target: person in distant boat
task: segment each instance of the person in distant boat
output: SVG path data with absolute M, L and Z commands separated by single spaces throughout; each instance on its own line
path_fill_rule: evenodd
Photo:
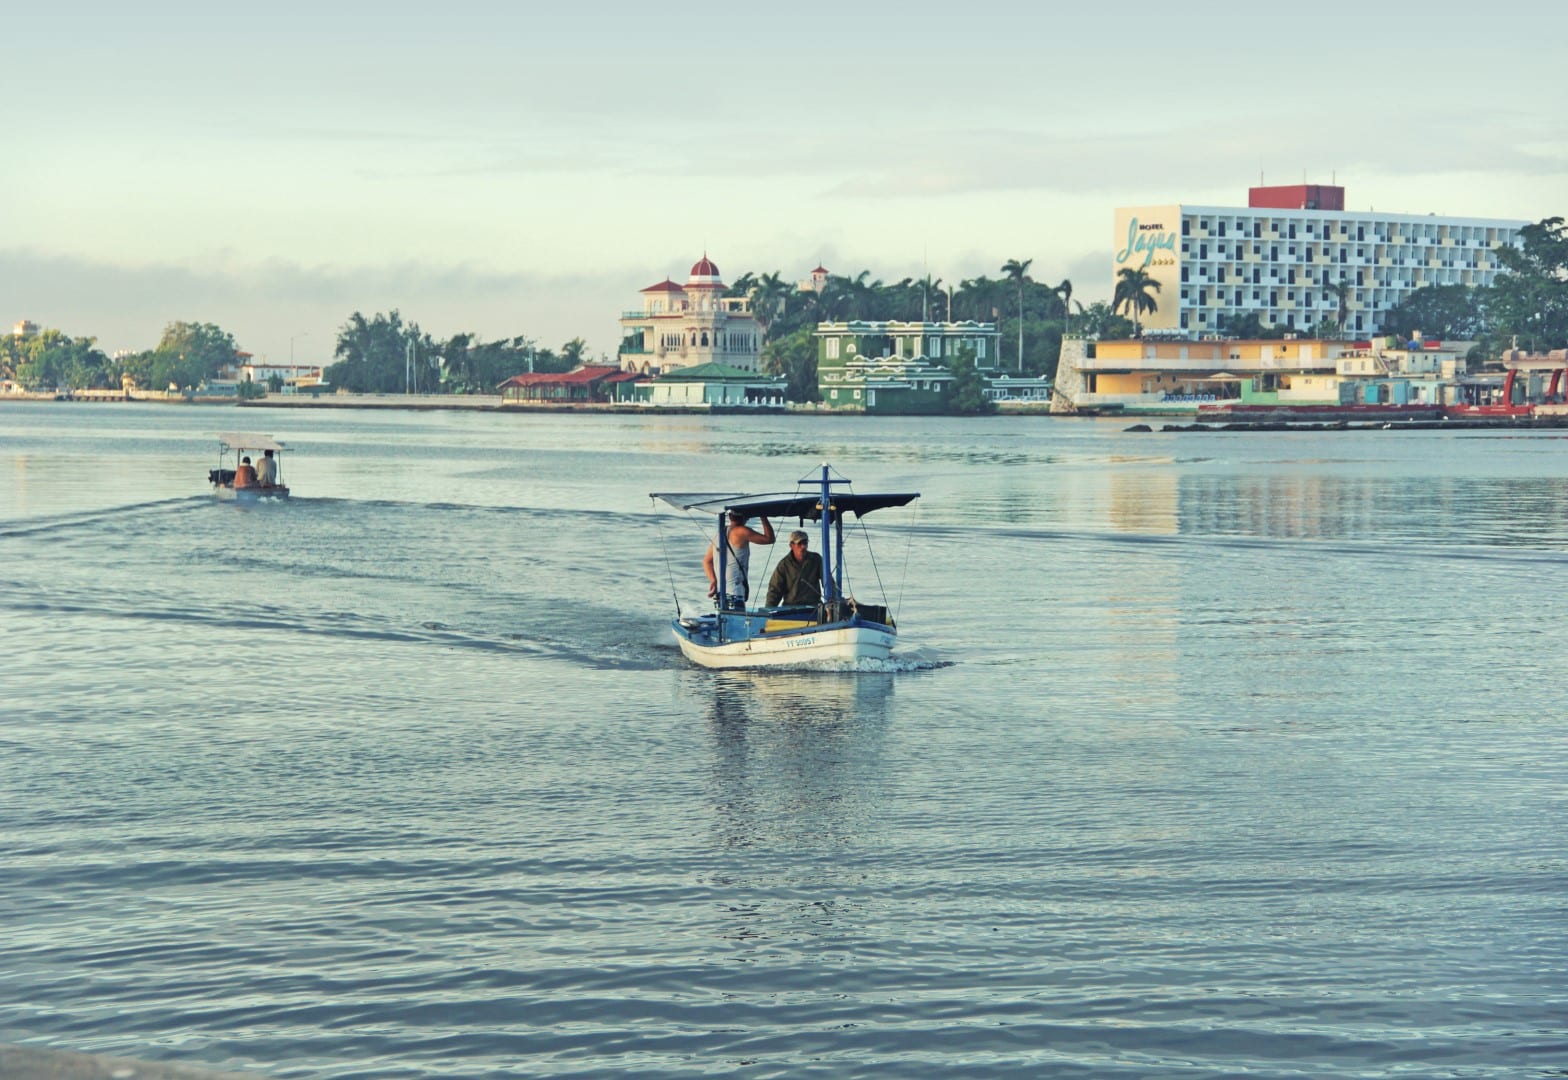
M 809 550 L 809 538 L 807 532 L 796 530 L 790 534 L 788 555 L 779 561 L 770 580 L 766 597 L 766 606 L 818 605 L 821 601 L 822 560 L 820 555 Z
M 233 483 L 234 489 L 249 488 L 257 485 L 257 474 L 249 456 L 244 456 L 236 470 Z
M 725 561 L 725 578 L 720 606 L 721 610 L 743 610 L 749 594 L 749 548 L 751 544 L 771 545 L 775 540 L 775 531 L 765 515 L 760 518 L 761 532 L 748 527 L 749 516 L 738 511 L 729 511 L 726 533 L 728 545 Z M 719 598 L 720 592 L 717 576 L 717 542 L 710 544 L 704 556 L 703 566 L 709 581 L 708 596 Z
M 263 487 L 274 487 L 277 482 L 277 466 L 273 450 L 267 448 L 261 461 L 257 464 L 256 471 L 257 482 Z

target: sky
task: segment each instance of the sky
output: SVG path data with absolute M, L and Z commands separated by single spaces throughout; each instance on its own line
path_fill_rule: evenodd
M 835 273 L 961 281 L 1027 258 L 1036 281 L 1070 280 L 1082 300 L 1109 299 L 1115 207 L 1157 204 L 1245 205 L 1249 185 L 1338 181 L 1351 209 L 1533 220 L 1568 214 L 1568 98 L 1555 57 L 1568 30 L 1568 6 L 1559 2 L 1401 5 L 1325 0 L 1314 5 L 1124 3 L 1058 9 L 1045 4 L 799 3 L 774 5 L 284 3 L 231 15 L 212 4 L 55 4 L 47 14 L 8 14 L 0 86 L 7 149 L 0 155 L 0 321 L 32 320 L 113 351 L 149 349 L 173 320 L 217 323 L 247 351 L 274 362 L 329 363 L 339 329 L 351 314 L 397 311 L 433 336 L 530 337 L 550 349 L 582 336 L 591 355 L 615 355 L 619 312 L 641 307 L 640 289 L 670 276 L 679 282 L 706 251 L 729 281 L 749 270 L 801 280 L 820 262 Z

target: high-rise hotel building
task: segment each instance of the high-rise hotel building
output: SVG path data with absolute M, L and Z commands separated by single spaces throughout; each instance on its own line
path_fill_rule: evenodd
M 1501 268 L 1495 249 L 1518 244 L 1523 221 L 1345 211 L 1343 187 L 1320 185 L 1250 188 L 1248 207 L 1174 205 L 1121 208 L 1116 211 L 1112 275 L 1125 268 L 1142 268 L 1160 284 L 1156 311 L 1141 317 L 1145 330 L 1182 332 L 1195 337 L 1225 333 L 1228 319 L 1255 312 L 1264 326 L 1282 326 L 1302 333 L 1338 316 L 1338 301 L 1332 287 L 1342 279 L 1348 286 L 1344 327 L 1347 334 L 1370 334 L 1380 329 L 1384 314 L 1417 289 L 1435 285 L 1490 285 Z

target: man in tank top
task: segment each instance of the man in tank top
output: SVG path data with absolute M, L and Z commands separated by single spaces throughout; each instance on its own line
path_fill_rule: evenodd
M 775 531 L 766 516 L 760 517 L 761 531 L 753 530 L 747 523 L 750 517 L 738 511 L 731 511 L 728 516 L 725 579 L 720 606 L 720 610 L 743 610 L 749 593 L 748 579 L 750 544 L 771 545 L 775 539 Z M 719 598 L 720 592 L 717 577 L 717 543 L 710 543 L 704 557 L 703 566 L 709 581 L 708 596 Z

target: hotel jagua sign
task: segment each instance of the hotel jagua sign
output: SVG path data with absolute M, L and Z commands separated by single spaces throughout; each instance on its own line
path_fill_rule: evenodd
M 1162 286 L 1155 295 L 1158 306 L 1155 311 L 1145 313 L 1141 322 L 1148 329 L 1173 329 L 1179 326 L 1182 254 L 1182 209 L 1179 205 L 1118 208 L 1114 219 L 1112 281 L 1120 270 L 1142 270 Z
M 1141 221 L 1137 216 L 1130 216 L 1127 224 L 1125 245 L 1117 251 L 1115 258 L 1118 265 L 1130 265 L 1135 268 L 1146 268 L 1152 266 L 1175 266 L 1180 231 L 1166 229 L 1163 222 L 1150 223 Z

